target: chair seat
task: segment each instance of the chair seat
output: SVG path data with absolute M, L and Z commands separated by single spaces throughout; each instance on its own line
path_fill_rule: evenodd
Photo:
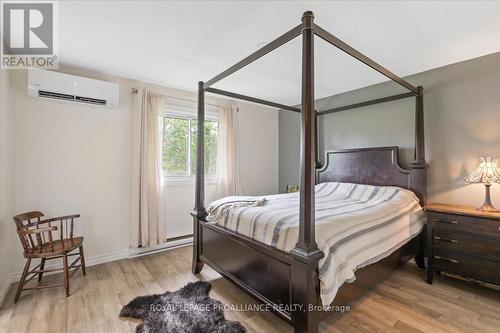
M 72 238 L 64 239 L 60 240 L 56 240 L 52 242 L 52 246 L 48 242 L 42 244 L 40 249 L 37 249 L 31 252 L 25 253 L 25 257 L 34 258 L 40 258 L 60 255 L 71 251 L 77 248 L 82 245 L 83 241 L 83 237 L 74 237 Z

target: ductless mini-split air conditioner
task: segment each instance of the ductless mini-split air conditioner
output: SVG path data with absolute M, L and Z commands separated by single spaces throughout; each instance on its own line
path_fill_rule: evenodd
M 83 104 L 105 108 L 117 108 L 119 105 L 119 86 L 114 83 L 51 71 L 38 69 L 30 69 L 28 72 L 28 94 L 33 97 L 73 103 Z

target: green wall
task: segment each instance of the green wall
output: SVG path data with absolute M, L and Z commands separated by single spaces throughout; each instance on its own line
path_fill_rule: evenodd
M 421 84 L 424 88 L 425 125 L 426 141 L 426 156 L 430 166 L 428 172 L 428 190 L 429 202 L 437 202 L 478 205 L 482 202 L 483 190 L 481 185 L 464 185 L 463 178 L 475 168 L 480 155 L 500 155 L 500 52 L 490 55 L 442 67 L 410 76 L 405 79 L 416 86 Z M 396 145 L 400 147 L 400 163 L 407 166 L 413 157 L 414 137 L 414 98 L 400 100 L 333 114 L 322 117 L 319 128 L 320 134 L 320 156 L 322 160 L 325 151 L 336 149 Z M 280 190 L 284 190 L 286 184 L 297 184 L 299 172 L 300 115 L 285 111 L 280 111 L 279 121 L 280 145 L 280 164 L 279 168 Z M 320 110 L 404 92 L 404 90 L 391 81 L 317 100 L 316 108 Z M 500 184 L 492 187 L 493 202 L 500 207 Z

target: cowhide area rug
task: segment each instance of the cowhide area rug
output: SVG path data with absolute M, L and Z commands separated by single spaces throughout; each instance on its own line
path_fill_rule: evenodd
M 229 321 L 224 318 L 223 306 L 222 303 L 209 297 L 209 293 L 211 289 L 211 284 L 203 281 L 193 283 L 189 283 L 182 288 L 176 291 L 153 295 L 137 297 L 123 307 L 120 313 L 120 317 L 129 317 L 142 319 L 142 323 L 137 326 L 136 333 L 244 333 L 245 329 L 239 322 Z

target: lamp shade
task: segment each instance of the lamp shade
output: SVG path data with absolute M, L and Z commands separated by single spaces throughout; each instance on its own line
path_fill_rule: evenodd
M 476 168 L 469 176 L 463 180 L 467 183 L 486 183 L 484 184 L 500 183 L 500 167 L 498 164 L 498 157 L 480 157 L 479 165 Z

